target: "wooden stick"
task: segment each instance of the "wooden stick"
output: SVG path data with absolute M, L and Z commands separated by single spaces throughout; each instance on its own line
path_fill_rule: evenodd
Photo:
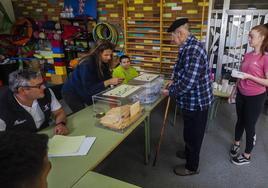
M 170 101 L 170 97 L 168 97 L 168 99 L 165 112 L 163 123 L 161 130 L 160 136 L 156 151 L 155 156 L 153 163 L 153 166 L 157 165 L 156 164 L 157 159 L 159 155 L 161 144 L 163 138 L 164 130 L 166 123 L 166 121 L 168 113 Z

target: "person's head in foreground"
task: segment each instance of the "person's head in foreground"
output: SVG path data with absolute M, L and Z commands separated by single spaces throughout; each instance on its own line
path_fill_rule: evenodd
M 8 132 L 4 131 L 0 133 L 0 183 L 1 187 L 6 188 L 47 188 L 47 177 L 49 172 L 51 168 L 51 165 L 48 159 L 47 152 L 48 136 L 43 134 L 39 134 L 26 132 L 14 132 L 12 131 Z

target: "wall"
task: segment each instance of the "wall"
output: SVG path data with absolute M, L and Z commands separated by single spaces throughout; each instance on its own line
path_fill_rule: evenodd
M 23 16 L 27 17 L 31 17 L 37 20 L 42 20 L 46 18 L 49 20 L 52 20 L 57 21 L 59 18 L 60 12 L 63 10 L 64 0 L 56 0 L 52 1 L 44 0 L 12 0 L 13 5 L 16 18 Z M 51 2 L 56 2 L 54 3 L 49 3 Z

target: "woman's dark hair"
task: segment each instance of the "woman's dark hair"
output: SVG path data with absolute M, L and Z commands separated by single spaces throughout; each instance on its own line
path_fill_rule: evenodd
M 106 40 L 98 40 L 96 43 L 96 44 L 95 48 L 82 58 L 81 58 L 80 62 L 83 63 L 84 61 L 92 56 L 94 56 L 94 60 L 96 61 L 98 74 L 102 79 L 104 77 L 103 72 L 104 67 L 108 65 L 104 65 L 101 60 L 101 55 L 104 51 L 105 50 L 114 50 L 114 45 L 110 42 Z M 111 64 L 108 64 L 109 67 L 108 67 L 110 70 Z
M 1 187 L 10 188 L 14 188 L 29 187 L 34 182 L 38 181 L 39 176 L 42 172 L 44 168 L 44 160 L 47 155 L 48 143 L 48 136 L 44 134 L 39 134 L 27 132 L 5 131 L 0 132 L 0 183 Z
M 264 25 L 258 25 L 252 28 L 251 30 L 256 30 L 258 32 L 263 36 L 264 36 L 264 39 L 262 43 L 261 48 L 260 50 L 262 55 L 264 55 L 266 51 L 267 53 L 268 51 L 268 28 L 267 24 L 262 24 Z

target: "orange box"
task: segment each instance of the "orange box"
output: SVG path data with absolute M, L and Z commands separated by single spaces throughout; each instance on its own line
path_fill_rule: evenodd
M 51 83 L 54 84 L 58 85 L 59 84 L 63 84 L 65 80 L 67 77 L 66 75 L 60 75 L 52 74 L 51 77 Z

